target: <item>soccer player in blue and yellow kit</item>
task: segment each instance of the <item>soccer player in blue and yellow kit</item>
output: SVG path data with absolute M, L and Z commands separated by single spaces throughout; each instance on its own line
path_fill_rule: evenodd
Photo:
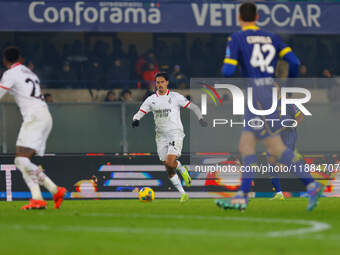
M 296 127 L 292 127 L 284 129 L 279 133 L 284 144 L 290 149 L 296 153 L 298 153 L 296 149 L 296 145 L 298 136 Z M 294 105 L 287 105 L 287 112 L 286 116 L 281 116 L 284 118 L 288 120 L 295 120 L 298 124 L 299 122 L 300 124 L 303 119 L 303 115 L 301 111 Z M 281 190 L 281 187 L 279 178 L 274 175 L 274 176 L 271 181 L 276 193 L 274 197 L 270 200 L 276 199 L 283 200 L 284 196 Z M 267 159 L 269 163 L 273 165 L 277 164 L 276 160 L 277 159 L 269 154 L 267 154 Z M 304 158 L 299 154 L 297 155 L 299 155 L 302 160 Z
M 249 79 L 248 86 L 251 86 L 253 90 L 253 100 L 255 107 L 260 110 L 271 108 L 273 99 L 272 93 L 274 85 L 273 79 L 277 58 L 281 58 L 289 63 L 289 77 L 297 77 L 300 62 L 291 49 L 276 35 L 265 31 L 256 26 L 258 15 L 256 5 L 252 3 L 242 3 L 239 8 L 239 19 L 242 30 L 232 34 L 228 39 L 228 43 L 222 72 L 225 77 L 232 76 L 238 64 L 240 65 L 243 75 Z M 256 116 L 246 106 L 245 123 L 246 123 L 240 138 L 239 150 L 242 156 L 243 166 L 257 166 L 256 147 L 257 142 L 261 140 L 265 146 L 268 153 L 276 158 L 278 163 L 289 166 L 295 165 L 296 169 L 304 169 L 303 163 L 295 153 L 283 143 L 280 134 L 283 128 L 280 122 L 273 122 L 270 126 L 265 120 L 282 118 L 277 108 L 272 114 L 265 116 Z M 238 209 L 243 210 L 247 208 L 248 204 L 248 195 L 255 172 L 245 172 L 242 176 L 242 181 L 240 189 L 232 199 L 220 199 L 216 200 L 216 204 L 220 207 L 226 209 Z M 301 181 L 305 184 L 309 197 L 309 201 L 307 210 L 312 210 L 317 204 L 323 190 L 323 186 L 314 180 L 309 173 L 301 171 L 298 176 Z M 263 128 L 255 127 L 247 123 L 254 119 L 264 120 Z

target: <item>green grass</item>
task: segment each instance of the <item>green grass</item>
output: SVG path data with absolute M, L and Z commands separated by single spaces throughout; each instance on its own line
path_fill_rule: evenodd
M 291 199 L 283 201 L 271 201 L 267 199 L 253 199 L 247 211 L 242 213 L 238 211 L 224 211 L 216 207 L 212 199 L 193 199 L 183 205 L 179 204 L 178 200 L 164 200 L 158 199 L 151 203 L 144 203 L 134 200 L 113 200 L 65 201 L 60 210 L 54 210 L 50 200 L 49 204 L 50 208 L 43 211 L 21 211 L 20 207 L 26 202 L 0 202 L 0 254 L 119 254 L 205 254 L 209 255 L 222 254 L 337 254 L 340 248 L 340 199 L 334 198 L 323 198 L 319 207 L 314 212 L 306 212 L 307 199 Z M 329 229 L 312 233 L 303 233 L 311 228 L 311 220 L 318 226 L 320 222 Z M 296 220 L 306 220 L 301 222 Z

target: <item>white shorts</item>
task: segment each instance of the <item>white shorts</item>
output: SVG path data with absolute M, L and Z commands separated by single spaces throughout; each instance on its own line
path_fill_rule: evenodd
M 165 161 L 168 155 L 175 155 L 180 158 L 183 145 L 183 140 L 185 136 L 184 132 L 176 131 L 174 132 L 168 132 L 170 133 L 164 135 L 156 134 L 156 136 L 157 152 L 161 161 Z
M 21 126 L 16 144 L 16 146 L 26 147 L 35 150 L 37 155 L 42 156 L 44 155 L 46 147 L 46 142 L 48 138 L 50 132 L 52 128 L 52 118 L 49 111 L 47 107 L 43 107 L 36 110 L 35 112 L 24 117 L 24 121 Z

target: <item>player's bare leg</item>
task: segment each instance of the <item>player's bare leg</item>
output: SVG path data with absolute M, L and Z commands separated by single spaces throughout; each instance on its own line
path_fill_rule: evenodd
M 268 153 L 278 159 L 280 158 L 282 154 L 286 149 L 286 147 L 282 141 L 281 137 L 278 135 L 274 136 L 270 136 L 263 140 L 263 144 L 264 144 L 266 148 Z
M 164 166 L 165 165 L 169 178 L 172 183 L 181 194 L 181 202 L 184 202 L 188 200 L 188 196 L 184 190 L 182 186 L 181 182 L 176 172 L 176 168 L 178 164 L 177 161 L 177 157 L 178 156 L 169 154 L 167 157 L 166 161 L 163 162 Z
M 240 138 L 239 148 L 239 152 L 241 153 L 242 158 L 246 157 L 246 156 L 255 154 L 256 152 L 255 148 L 258 141 L 254 134 L 252 132 L 244 131 L 243 131 Z
M 66 192 L 66 189 L 62 187 L 57 187 L 51 180 L 43 171 L 40 167 L 31 162 L 32 157 L 36 154 L 35 150 L 26 147 L 18 146 L 16 148 L 16 155 L 15 162 L 16 166 L 22 173 L 25 181 L 31 192 L 32 196 L 30 203 L 22 208 L 23 210 L 30 209 L 42 209 L 46 208 L 47 204 L 43 199 L 41 194 L 40 185 L 44 186 L 53 196 L 53 199 L 55 203 L 55 208 L 59 208 L 64 196 Z
M 27 185 L 31 193 L 32 197 L 29 204 L 22 207 L 23 210 L 34 209 L 45 209 L 47 205 L 45 201 L 43 200 L 38 180 L 38 178 L 35 173 L 35 165 L 29 160 L 35 155 L 35 151 L 29 148 L 17 146 L 16 149 L 16 153 L 15 164 L 17 168 L 21 171 L 23 178 Z

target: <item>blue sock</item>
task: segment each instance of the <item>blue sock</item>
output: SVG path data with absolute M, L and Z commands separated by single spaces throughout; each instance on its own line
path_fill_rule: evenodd
M 279 178 L 275 177 L 276 178 L 272 178 L 272 184 L 274 187 L 276 192 L 281 192 L 281 188 Z
M 255 174 L 252 172 L 244 172 L 242 175 L 242 180 L 240 188 L 241 192 L 242 190 L 245 194 L 249 193 L 251 186 L 251 184 Z M 255 154 L 251 155 L 249 155 L 244 158 L 243 160 L 243 164 L 246 168 L 246 166 L 256 165 L 257 163 L 257 158 Z
M 283 153 L 278 161 L 278 162 L 287 166 L 295 165 L 296 167 L 296 173 L 295 173 L 298 177 L 306 186 L 310 183 L 314 182 L 314 180 L 310 174 L 309 172 L 301 171 L 300 172 L 301 168 L 303 170 L 304 169 L 304 165 L 302 161 L 298 160 L 299 161 L 294 161 L 295 154 L 291 149 L 287 148 Z M 293 168 L 292 171 L 293 173 Z

